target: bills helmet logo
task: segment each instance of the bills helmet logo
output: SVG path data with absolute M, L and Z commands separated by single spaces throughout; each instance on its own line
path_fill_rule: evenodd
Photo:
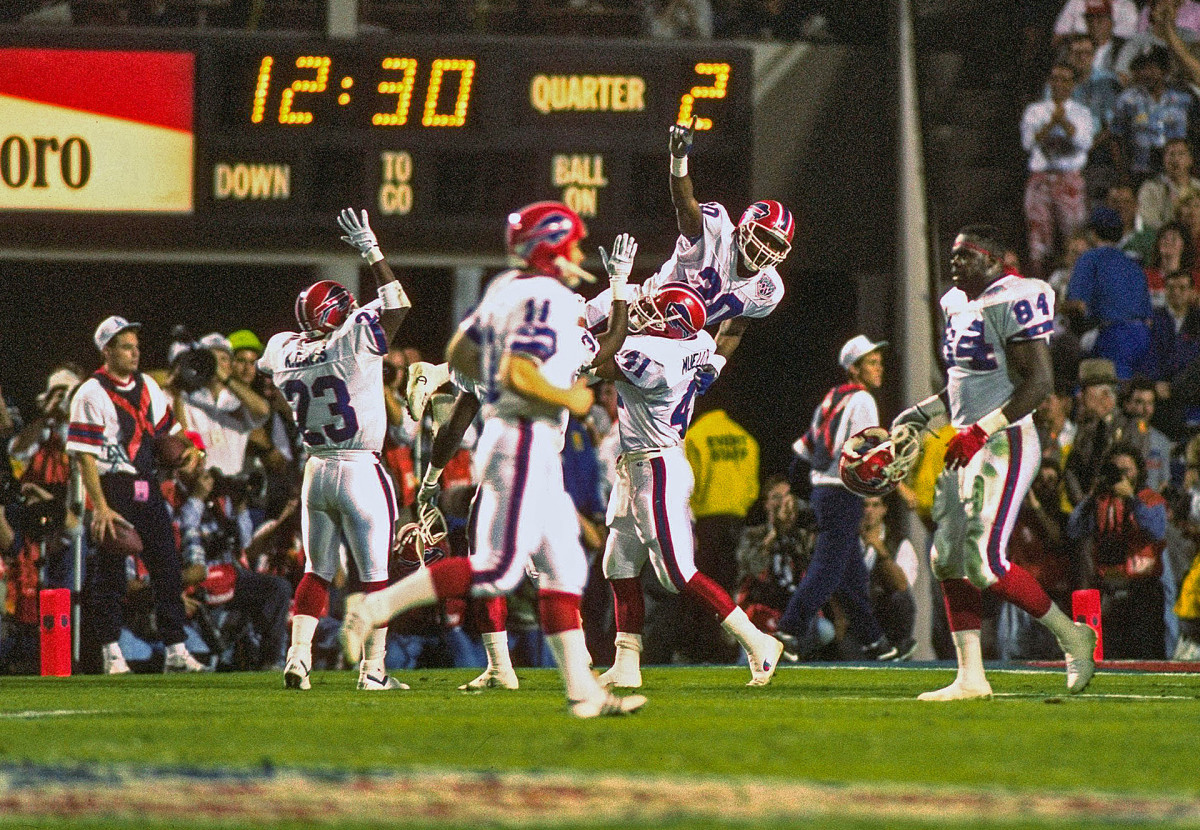
M 747 267 L 755 271 L 780 263 L 789 253 L 795 230 L 795 221 L 790 211 L 777 200 L 763 200 L 754 203 L 745 210 L 738 224 L 737 231 L 738 246 Z
M 355 307 L 354 297 L 340 284 L 331 280 L 322 280 L 306 288 L 298 295 L 295 306 L 295 314 L 302 331 L 314 337 L 322 336 L 339 328 L 346 320 Z
M 506 245 L 509 255 L 521 265 L 546 275 L 560 275 L 564 269 L 563 262 L 570 263 L 570 252 L 573 245 L 586 236 L 586 227 L 578 215 L 564 204 L 556 202 L 537 202 L 512 213 L 507 217 Z
M 863 496 L 882 496 L 892 492 L 907 475 L 916 461 L 920 448 L 919 437 L 915 429 L 900 429 L 894 434 L 879 426 L 867 427 L 850 438 L 843 444 L 839 467 L 839 476 L 849 490 Z
M 655 289 L 649 289 L 639 294 L 631 306 L 629 313 L 631 332 L 677 339 L 688 339 L 703 329 L 707 321 L 707 313 L 703 296 L 690 284 L 679 282 L 667 282 Z

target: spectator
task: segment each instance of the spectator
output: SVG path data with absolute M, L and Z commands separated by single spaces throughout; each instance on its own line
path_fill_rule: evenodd
M 1137 28 L 1139 32 L 1147 32 L 1153 30 L 1152 12 L 1167 13 L 1174 9 L 1173 23 L 1177 27 L 1185 29 L 1196 34 L 1200 34 L 1200 3 L 1195 0 L 1153 0 L 1140 11 Z
M 1137 56 L 1157 47 L 1175 51 L 1167 41 L 1173 33 L 1176 39 L 1191 43 L 1196 40 L 1196 32 L 1187 28 L 1180 28 L 1172 23 L 1179 0 L 1151 0 L 1146 7 L 1149 14 L 1148 28 L 1128 39 L 1118 52 L 1113 67 L 1123 86 L 1128 86 L 1131 80 L 1131 64 Z M 1175 60 L 1179 60 L 1178 53 Z
M 267 514 L 273 515 L 281 510 L 290 496 L 295 482 L 299 478 L 298 457 L 299 434 L 289 407 L 280 390 L 257 370 L 257 361 L 262 355 L 265 346 L 254 332 L 244 329 L 229 334 L 229 340 L 233 354 L 231 377 L 250 388 L 267 402 L 270 411 L 264 424 L 251 431 L 248 441 L 246 467 L 250 467 L 252 462 L 259 463 L 266 473 L 266 488 L 265 509 Z M 261 523 L 261 517 L 256 517 L 255 525 Z
M 1029 174 L 1024 201 L 1030 253 L 1031 276 L 1041 278 L 1046 275 L 1046 263 L 1053 253 L 1056 231 L 1064 240 L 1083 223 L 1085 218 L 1085 186 L 1082 174 L 1096 129 L 1087 107 L 1070 98 L 1075 82 L 1074 71 L 1068 63 L 1056 63 L 1049 73 L 1050 100 L 1034 102 L 1027 107 L 1021 121 L 1022 145 L 1029 154 Z
M 1116 440 L 1128 444 L 1137 450 L 1143 461 L 1145 486 L 1157 492 L 1162 492 L 1170 481 L 1170 462 L 1172 451 L 1172 443 L 1163 433 L 1150 424 L 1155 412 L 1156 398 L 1154 381 L 1140 375 L 1133 379 L 1124 391 L 1121 402 L 1122 416 L 1117 425 Z
M 896 661 L 908 660 L 918 644 L 913 636 L 916 610 L 912 587 L 916 582 L 919 567 L 915 550 L 907 538 L 888 539 L 887 516 L 889 507 L 882 497 L 866 497 L 864 501 L 863 519 L 860 531 L 860 544 L 865 565 L 870 575 L 870 598 L 877 618 L 891 642 L 896 644 Z
M 1144 486 L 1144 466 L 1137 449 L 1127 444 L 1115 444 L 1107 453 L 1090 494 L 1073 510 L 1068 523 L 1068 536 L 1079 543 L 1082 585 L 1101 590 L 1101 611 L 1104 624 L 1104 651 L 1108 659 L 1163 659 L 1165 655 L 1164 591 L 1160 581 L 1167 517 L 1164 497 Z
M 645 29 L 648 36 L 655 39 L 678 39 L 707 40 L 713 37 L 713 9 L 710 0 L 662 0 L 648 3 L 645 7 Z
M 243 481 L 223 476 L 207 467 L 202 458 L 198 463 L 180 471 L 174 500 L 175 522 L 182 541 L 182 554 L 185 561 L 184 584 L 195 588 L 191 600 L 222 620 L 218 627 L 225 632 L 237 627 L 234 621 L 252 626 L 258 641 L 257 658 L 249 667 L 256 670 L 282 670 L 292 586 L 285 578 L 251 570 L 244 554 L 251 542 L 253 530 L 247 503 L 251 494 Z M 214 651 L 227 644 L 218 642 Z
M 1075 264 L 1080 256 L 1093 247 L 1091 232 L 1085 228 L 1081 228 L 1070 234 L 1063 247 L 1060 266 L 1051 273 L 1047 281 L 1055 291 L 1056 297 L 1056 309 L 1060 310 L 1065 300 L 1071 274 Z M 1056 317 L 1056 332 L 1067 325 L 1062 320 L 1061 310 Z
M 1074 444 L 1077 428 L 1070 418 L 1072 401 L 1069 395 L 1056 390 L 1047 397 L 1034 413 L 1034 419 L 1038 430 L 1039 442 L 1042 448 L 1044 464 L 1048 458 L 1060 469 L 1068 454 L 1070 447 Z
M 1160 309 L 1166 304 L 1166 275 L 1180 272 L 1190 275 L 1195 274 L 1195 249 L 1190 235 L 1184 226 L 1171 220 L 1159 228 L 1156 234 L 1154 249 L 1145 270 L 1147 284 L 1153 308 Z
M 1162 400 L 1158 422 L 1171 441 L 1183 441 L 1189 426 L 1200 425 L 1200 407 L 1194 405 L 1185 407 L 1180 403 L 1180 396 L 1173 388 L 1174 379 L 1200 358 L 1200 309 L 1196 309 L 1193 276 L 1184 271 L 1177 271 L 1166 276 L 1165 306 L 1156 310 L 1151 325 L 1151 340 L 1148 362 L 1158 397 Z
M 1200 180 L 1192 176 L 1193 158 L 1187 139 L 1175 138 L 1166 142 L 1163 152 L 1163 172 L 1143 183 L 1138 191 L 1138 220 L 1144 229 L 1157 230 L 1174 217 L 1174 204 L 1183 194 L 1200 190 Z
M 810 507 L 792 493 L 786 477 L 774 475 L 763 486 L 765 522 L 748 527 L 743 531 L 737 547 L 738 583 L 736 601 L 760 630 L 774 633 L 780 616 L 809 563 L 815 538 L 815 521 Z M 827 630 L 832 638 L 832 627 Z
M 1116 392 L 1117 379 L 1111 361 L 1103 359 L 1089 359 L 1081 363 L 1079 372 L 1080 392 L 1078 410 L 1078 429 L 1066 461 L 1064 472 L 1064 482 L 1068 499 L 1071 505 L 1078 505 L 1090 489 L 1101 462 L 1115 438 L 1117 397 Z
M 1097 239 L 1097 247 L 1081 255 L 1072 272 L 1064 312 L 1088 318 L 1100 327 L 1090 352 L 1095 356 L 1113 361 L 1118 380 L 1128 379 L 1143 359 L 1149 344 L 1149 320 L 1152 314 L 1145 274 L 1133 259 L 1117 247 L 1122 228 L 1120 218 L 1110 207 L 1098 207 L 1093 212 L 1090 225 Z
M 1196 113 L 1195 98 L 1189 93 L 1168 87 L 1166 82 L 1170 66 L 1169 54 L 1165 47 L 1155 46 L 1132 60 L 1133 83 L 1118 99 L 1111 127 L 1119 148 L 1118 168 L 1132 176 L 1138 184 L 1163 170 L 1162 152 L 1169 139 L 1186 139 L 1191 131 Z
M 1116 52 L 1110 43 L 1114 35 L 1122 40 L 1136 34 L 1138 22 L 1138 10 L 1133 0 L 1067 0 L 1058 16 L 1054 26 L 1055 37 L 1063 37 L 1075 33 L 1091 35 L 1099 47 Z M 1108 36 L 1097 41 L 1096 35 L 1102 33 Z
M 201 378 L 203 385 L 184 391 L 182 419 L 187 428 L 199 435 L 206 449 L 208 466 L 227 476 L 234 476 L 243 472 L 251 432 L 265 423 L 270 413 L 268 402 L 250 386 L 233 373 L 233 356 L 230 340 L 217 332 L 199 339 L 198 346 L 209 351 L 215 360 L 215 370 L 208 378 Z
M 81 385 L 72 402 L 67 451 L 75 455 L 81 467 L 83 483 L 92 504 L 91 536 L 101 546 L 115 532 L 118 524 L 134 527 L 143 542 L 142 556 L 152 584 L 158 626 L 166 651 L 166 671 L 200 671 L 205 668 L 183 646 L 185 615 L 182 599 L 181 563 L 168 511 L 157 483 L 158 464 L 154 448 L 160 435 L 180 431 L 168 405 L 166 396 L 154 381 L 139 371 L 138 324 L 113 315 L 97 326 L 93 340 L 105 359 L 104 367 Z M 130 670 L 117 642 L 121 626 L 121 601 L 126 589 L 125 560 L 102 549 L 98 558 L 93 589 L 86 601 L 91 624 L 101 645 L 104 673 L 126 673 Z M 186 455 L 195 456 L 194 447 Z

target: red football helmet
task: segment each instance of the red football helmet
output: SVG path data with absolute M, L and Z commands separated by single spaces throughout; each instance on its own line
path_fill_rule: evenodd
M 524 266 L 540 273 L 564 278 L 572 287 L 581 280 L 594 281 L 594 277 L 574 263 L 570 257 L 572 248 L 587 235 L 586 225 L 574 210 L 559 202 L 544 201 L 528 205 L 507 215 L 506 247 L 510 256 L 520 261 Z
M 794 218 L 788 209 L 776 200 L 763 200 L 754 203 L 745 210 L 739 222 L 737 230 L 737 242 L 746 266 L 752 270 L 757 271 L 782 262 L 790 250 L 795 228 Z
M 875 426 L 864 429 L 847 440 L 843 445 L 839 466 L 839 476 L 849 490 L 863 496 L 883 496 L 893 491 L 905 477 L 915 460 L 919 445 L 914 432 L 903 431 L 894 438 L 884 427 Z
M 448 532 L 443 514 L 436 507 L 426 506 L 422 510 L 418 521 L 405 524 L 398 532 L 394 540 L 392 551 L 400 567 L 407 569 L 424 567 L 448 555 L 443 546 Z
M 629 309 L 629 328 L 632 333 L 644 334 L 676 339 L 688 339 L 704 328 L 707 318 L 705 302 L 699 291 L 687 283 L 679 282 L 665 282 L 657 288 L 644 288 L 638 295 Z
M 301 329 L 312 337 L 320 337 L 335 330 L 343 324 L 356 306 L 354 298 L 341 284 L 331 280 L 321 280 L 301 291 L 297 298 L 295 306 L 295 314 Z

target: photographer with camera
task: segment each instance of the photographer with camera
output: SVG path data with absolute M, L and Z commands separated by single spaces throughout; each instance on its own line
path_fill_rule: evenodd
M 1072 512 L 1067 524 L 1069 538 L 1078 542 L 1078 561 L 1081 587 L 1100 589 L 1106 659 L 1165 659 L 1164 591 L 1161 582 L 1167 521 L 1166 503 L 1161 495 L 1145 486 L 1146 466 L 1137 448 L 1121 441 L 1109 449 L 1097 471 L 1091 491 Z
M 171 348 L 172 384 L 181 394 L 182 407 L 179 415 L 186 428 L 199 434 L 206 448 L 209 466 L 230 477 L 243 472 L 251 432 L 266 423 L 271 410 L 267 400 L 233 372 L 233 353 L 229 339 L 218 333 L 208 334 L 196 341 L 191 341 L 185 328 L 177 325 L 172 333 L 175 341 Z
M 215 654 L 228 646 L 223 637 L 249 623 L 259 640 L 257 660 L 250 669 L 281 669 L 287 632 L 287 614 L 293 586 L 282 577 L 254 572 L 246 562 L 245 551 L 251 542 L 253 531 L 248 504 L 253 493 L 263 486 L 261 476 L 249 475 L 227 476 L 218 469 L 207 467 L 203 458 L 196 463 L 182 468 L 177 472 L 172 517 L 180 535 L 184 565 L 185 605 Z

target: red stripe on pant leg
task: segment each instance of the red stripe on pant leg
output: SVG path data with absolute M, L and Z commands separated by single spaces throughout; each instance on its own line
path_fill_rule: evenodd
M 1042 617 L 1051 609 L 1051 600 L 1045 591 L 1032 575 L 1017 564 L 1010 563 L 1008 572 L 989 588 L 994 593 L 1036 618 Z
M 474 614 L 477 627 L 480 633 L 496 633 L 506 631 L 507 603 L 505 596 L 499 596 L 480 600 L 474 606 Z
M 429 573 L 436 596 L 440 599 L 465 597 L 470 589 L 472 573 L 469 560 L 461 557 L 456 558 L 444 559 L 428 567 Z
M 620 632 L 639 634 L 643 633 L 645 611 L 644 598 L 639 579 L 635 578 L 609 579 L 614 598 L 616 630 Z
M 721 586 L 698 570 L 685 586 L 684 592 L 704 603 L 717 615 L 720 620 L 725 620 L 736 607 L 729 595 Z
M 555 591 L 539 590 L 539 612 L 543 631 L 547 636 L 581 628 L 580 611 L 580 595 Z
M 982 592 L 966 579 L 941 580 L 941 584 L 951 632 L 981 629 L 982 605 Z
M 325 615 L 328 608 L 329 582 L 313 573 L 309 572 L 304 574 L 295 591 L 293 602 L 293 614 L 300 614 L 319 618 Z
M 361 590 L 366 593 L 371 593 L 384 589 L 388 584 L 387 580 L 382 581 L 368 582 L 361 582 Z

